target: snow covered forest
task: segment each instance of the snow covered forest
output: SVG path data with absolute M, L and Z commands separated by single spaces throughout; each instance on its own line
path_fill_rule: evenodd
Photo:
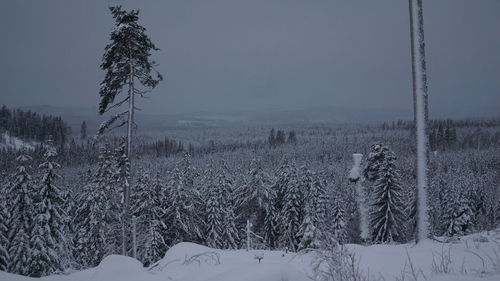
M 101 79 L 92 101 L 93 115 L 80 115 L 76 107 L 57 115 L 5 104 L 0 107 L 0 280 L 24 281 L 40 278 L 47 281 L 64 280 L 286 281 L 479 280 L 500 280 L 500 117 L 496 114 L 475 114 L 473 118 L 434 118 L 429 110 L 428 77 L 424 33 L 422 0 L 409 0 L 408 54 L 407 103 L 413 98 L 413 111 L 396 118 L 373 119 L 368 110 L 362 121 L 337 122 L 329 115 L 308 119 L 315 109 L 259 113 L 261 120 L 244 117 L 243 107 L 234 109 L 237 113 L 208 113 L 201 110 L 169 115 L 141 113 L 144 98 L 152 98 L 164 81 L 163 70 L 154 58 L 162 53 L 140 19 L 140 10 L 109 6 L 107 17 L 113 23 L 99 63 Z M 391 97 L 369 99 L 379 111 L 388 110 Z M 348 96 L 356 91 L 326 89 L 361 107 L 356 99 Z M 209 107 L 212 101 L 192 97 L 191 103 Z M 228 83 L 240 75 L 222 67 Z M 265 78 L 264 88 L 278 91 L 272 78 Z M 161 129 L 140 126 L 147 119 Z M 366 91 L 375 96 L 382 91 L 375 86 Z M 315 72 L 325 60 L 319 59 L 313 64 Z M 261 81 L 246 73 L 244 80 Z M 217 93 L 224 83 L 206 92 Z M 370 84 L 359 79 L 350 84 Z M 186 52 L 195 45 L 186 44 Z M 197 78 L 202 82 L 207 73 Z M 309 58 L 315 50 L 306 52 Z
M 122 187 L 128 175 L 134 174 L 130 198 L 133 225 L 127 228 L 131 240 L 125 253 L 149 266 L 160 260 L 168 249 L 180 242 L 191 242 L 219 249 L 245 249 L 248 241 L 251 249 L 258 249 L 298 251 L 310 248 L 318 248 L 325 237 L 346 244 L 408 243 L 415 239 L 415 163 L 414 138 L 411 122 L 399 121 L 372 125 L 338 125 L 334 124 L 224 127 L 220 128 L 179 129 L 168 133 L 169 142 L 158 136 L 141 135 L 137 137 L 137 152 L 133 159 L 134 169 L 130 171 L 122 137 L 111 136 L 96 140 L 90 138 L 82 139 L 80 134 L 68 135 L 68 141 L 59 145 L 43 142 L 33 150 L 3 149 L 1 153 L 2 164 L 1 265 L 3 270 L 24 275 L 41 276 L 70 269 L 81 269 L 96 266 L 108 255 L 122 253 L 121 232 Z M 499 188 L 500 148 L 500 119 L 484 120 L 436 120 L 431 122 L 431 147 L 429 177 L 429 210 L 432 237 L 454 237 L 497 228 L 500 220 Z M 368 210 L 369 232 L 365 241 L 360 236 L 356 188 L 358 182 L 362 185 Z M 363 154 L 358 177 L 352 178 L 353 153 Z M 174 153 L 166 148 L 171 142 L 175 149 Z M 35 260 L 41 263 L 33 267 Z

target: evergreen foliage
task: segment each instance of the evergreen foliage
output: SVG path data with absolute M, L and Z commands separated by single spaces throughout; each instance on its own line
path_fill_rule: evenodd
M 9 258 L 8 252 L 9 244 L 9 227 L 8 223 L 10 218 L 10 214 L 8 210 L 7 202 L 6 197 L 7 195 L 6 186 L 1 185 L 0 188 L 0 271 L 6 271 L 8 266 Z
M 30 242 L 32 230 L 33 213 L 33 182 L 28 170 L 30 168 L 29 163 L 32 159 L 30 156 L 26 155 L 26 151 L 22 151 L 16 159 L 18 163 L 13 183 L 8 192 L 8 202 L 11 202 L 10 209 L 11 217 L 9 223 L 9 240 L 10 240 L 8 253 L 10 258 L 8 266 L 9 272 L 25 275 L 29 275 L 30 262 L 32 261 L 31 256 Z
M 106 143 L 101 149 L 97 171 L 91 176 L 90 183 L 83 187 L 82 194 L 79 198 L 80 204 L 76 211 L 75 225 L 76 231 L 73 243 L 73 255 L 77 263 L 83 268 L 98 265 L 102 258 L 108 254 L 116 252 L 117 244 L 117 237 L 119 201 L 119 194 L 114 183 L 115 172 L 112 160 L 112 152 Z
M 453 194 L 450 189 L 444 202 L 444 209 L 442 217 L 442 224 L 444 227 L 444 235 L 449 237 L 458 235 L 462 235 L 467 233 L 472 230 L 474 213 L 471 207 L 470 202 L 463 194 Z
M 146 93 L 133 87 L 134 80 L 138 81 L 145 87 L 154 89 L 162 78 L 160 74 L 154 70 L 156 63 L 150 59 L 151 53 L 153 51 L 159 50 L 145 33 L 146 29 L 139 24 L 138 10 L 126 11 L 122 10 L 121 6 L 109 7 L 115 22 L 115 27 L 110 36 L 111 42 L 105 47 L 105 51 L 101 68 L 106 71 L 106 75 L 101 85 L 100 93 L 101 99 L 99 106 L 99 113 L 103 114 L 111 108 L 119 106 L 133 98 L 132 95 L 142 95 Z M 122 90 L 127 85 L 129 85 L 129 91 L 133 91 L 124 99 L 115 103 L 115 98 Z M 122 119 L 127 114 L 118 114 L 113 117 L 101 128 L 101 132 L 120 119 Z M 151 75 L 152 71 L 156 73 L 156 78 Z M 120 126 L 128 121 L 124 121 Z
M 43 142 L 48 139 L 51 138 L 56 146 L 60 146 L 66 143 L 70 136 L 71 132 L 71 128 L 61 117 L 44 115 L 28 110 L 28 111 L 17 109 L 10 110 L 4 104 L 0 109 L 0 134 L 7 132 L 12 136 L 14 136 L 24 140 Z
M 294 164 L 292 163 L 286 175 L 285 184 L 283 187 L 283 210 L 282 208 L 283 232 L 282 245 L 292 250 L 296 250 L 300 242 L 300 238 L 297 235 L 304 216 L 304 210 L 303 201 L 304 203 L 303 193 L 301 192 L 296 169 Z
M 378 174 L 373 187 L 373 196 L 372 211 L 370 215 L 372 235 L 372 241 L 376 243 L 384 243 L 396 241 L 401 241 L 403 235 L 404 215 L 403 208 L 404 208 L 401 197 L 401 193 L 402 189 L 400 183 L 400 177 L 396 170 L 394 153 L 386 147 L 382 147 L 381 150 L 385 151 L 383 159 L 377 166 Z
M 343 202 L 339 199 L 337 199 L 334 204 L 332 213 L 331 228 L 333 238 L 340 244 L 344 244 L 346 241 L 346 230 L 345 211 L 343 207 Z
M 210 179 L 207 183 L 208 185 L 207 189 L 206 202 L 206 219 L 207 227 L 206 242 L 209 247 L 218 248 L 222 248 L 224 243 L 223 238 L 223 231 L 224 223 L 223 219 L 224 215 L 223 206 L 222 191 L 216 180 L 215 175 L 211 175 Z
M 55 171 L 61 167 L 58 163 L 54 162 L 54 157 L 58 154 L 50 141 L 46 144 L 45 161 L 38 167 L 43 170 L 43 175 L 40 183 L 34 193 L 33 208 L 33 223 L 30 242 L 31 256 L 29 274 L 31 276 L 38 277 L 48 275 L 55 272 L 63 270 L 61 259 L 66 242 L 64 230 L 66 215 L 64 208 L 64 200 L 62 190 L 56 185 L 56 181 L 61 177 Z
M 132 210 L 137 219 L 137 232 L 135 235 L 140 238 L 137 246 L 139 251 L 138 258 L 146 265 L 152 264 L 161 258 L 166 251 L 167 247 L 163 235 L 168 227 L 165 224 L 166 209 L 165 192 L 164 187 L 157 181 L 150 181 L 150 175 L 146 172 L 142 172 L 139 177 L 132 198 Z
M 306 249 L 311 249 L 319 248 L 319 242 L 317 230 L 310 216 L 306 216 L 302 224 L 301 224 L 299 232 L 297 234 L 297 238 L 299 238 L 300 242 L 297 248 L 298 251 Z

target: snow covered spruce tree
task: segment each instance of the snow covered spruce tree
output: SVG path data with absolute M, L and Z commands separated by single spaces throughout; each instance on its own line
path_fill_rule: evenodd
M 56 185 L 56 181 L 61 177 L 54 171 L 61 166 L 53 160 L 57 154 L 56 150 L 53 146 L 51 140 L 45 145 L 44 162 L 39 166 L 43 171 L 43 175 L 40 183 L 34 192 L 33 209 L 33 224 L 30 241 L 31 255 L 29 270 L 29 275 L 36 277 L 44 276 L 62 270 L 62 257 L 66 242 L 63 231 L 65 227 L 66 214 L 64 208 L 64 199 L 61 189 Z
M 227 165 L 223 160 L 214 172 L 214 168 L 213 162 L 208 166 L 205 182 L 207 184 L 204 195 L 205 199 L 206 219 L 206 241 L 208 246 L 213 248 L 236 249 L 239 243 L 239 238 L 238 229 L 236 223 L 234 192 Z
M 301 192 L 296 169 L 294 164 L 292 163 L 288 172 L 285 186 L 283 186 L 284 190 L 282 215 L 283 217 L 283 230 L 282 245 L 289 248 L 291 250 L 297 250 L 300 239 L 297 235 L 304 218 L 304 205 L 303 207 L 304 200 L 303 193 Z
M 118 226 L 118 200 L 119 194 L 113 179 L 115 173 L 112 160 L 112 152 L 106 143 L 100 150 L 98 168 L 94 175 L 89 175 L 89 183 L 84 186 L 81 195 L 78 199 L 80 203 L 76 211 L 75 224 L 76 232 L 73 239 L 73 255 L 77 263 L 81 268 L 97 266 L 104 256 L 108 254 L 116 253 L 116 235 Z
M 198 191 L 195 187 L 194 180 L 186 171 L 191 170 L 191 165 L 185 162 L 181 171 L 177 165 L 170 174 L 170 180 L 167 185 L 166 196 L 165 200 L 167 204 L 166 221 L 169 226 L 167 244 L 173 244 L 185 241 L 191 241 L 195 242 L 200 240 L 203 236 L 203 231 L 201 215 L 198 207 L 202 205 L 200 195 Z
M 404 215 L 401 191 L 400 178 L 396 170 L 394 153 L 386 147 L 384 155 L 384 158 L 378 167 L 378 175 L 373 187 L 372 202 L 372 208 L 370 216 L 372 235 L 372 240 L 376 243 L 384 243 L 396 241 L 401 241 L 403 236 L 404 220 Z
M 313 181 L 310 187 L 310 189 L 306 197 L 307 201 L 307 210 L 311 217 L 313 223 L 317 228 L 321 229 L 325 221 L 326 210 L 327 198 L 325 187 L 326 185 L 319 175 L 313 172 Z
M 463 191 L 452 190 L 450 187 L 446 187 L 442 213 L 441 222 L 444 230 L 443 235 L 450 237 L 459 235 L 463 235 L 467 233 L 472 230 L 473 223 L 474 213 L 471 207 L 471 204 L 467 197 L 463 193 Z
M 304 201 L 302 206 L 303 218 L 299 232 L 297 234 L 297 238 L 300 242 L 298 249 L 299 250 L 306 248 L 319 248 L 318 238 L 320 234 L 320 226 L 323 227 L 326 207 L 326 196 L 323 183 L 318 175 L 309 169 L 309 164 L 305 164 L 301 169 L 299 184 L 299 188 L 302 194 L 301 195 Z
M 16 160 L 19 163 L 14 176 L 14 181 L 9 190 L 10 211 L 11 217 L 9 223 L 10 232 L 9 237 L 10 242 L 8 251 L 9 257 L 8 271 L 16 274 L 27 275 L 30 273 L 29 268 L 32 260 L 31 255 L 30 243 L 33 221 L 33 184 L 32 179 L 28 172 L 29 167 L 29 162 L 33 159 L 23 150 Z
M 297 248 L 297 250 L 301 250 L 315 248 L 319 248 L 319 242 L 317 230 L 310 216 L 311 215 L 306 215 L 301 225 L 298 233 L 297 234 L 297 238 L 301 240 Z
M 8 252 L 9 240 L 9 227 L 8 223 L 10 219 L 10 212 L 8 211 L 7 198 L 7 185 L 0 185 L 0 271 L 6 271 L 7 269 L 9 258 Z
M 240 217 L 245 220 L 249 219 L 253 226 L 254 232 L 261 233 L 263 232 L 265 217 L 268 216 L 273 209 L 272 203 L 272 198 L 274 198 L 273 190 L 271 188 L 272 182 L 271 178 L 264 170 L 262 166 L 262 160 L 255 158 L 250 161 L 250 168 L 247 174 L 245 183 L 236 190 L 236 205 L 238 205 Z
M 143 262 L 147 266 L 161 259 L 167 248 L 164 237 L 166 226 L 164 222 L 166 213 L 166 202 L 164 199 L 165 191 L 158 179 L 150 180 L 151 176 L 146 172 L 141 172 L 132 196 L 132 210 L 137 219 L 137 230 L 135 234 L 137 238 L 137 245 L 133 246 L 138 248 L 138 254 L 137 258 Z
M 269 246 L 272 249 L 276 248 L 278 243 L 279 235 L 279 227 L 280 219 L 279 212 L 276 205 L 277 195 L 273 187 L 271 187 L 270 192 L 271 196 L 267 205 L 266 203 L 265 212 L 264 223 L 263 228 L 264 236 L 263 236 L 265 244 Z
M 224 216 L 223 196 L 221 188 L 218 185 L 213 171 L 211 174 L 206 191 L 206 223 L 207 225 L 206 242 L 209 247 L 221 249 L 224 243 L 223 238 Z
M 127 125 L 127 134 L 126 155 L 130 161 L 132 157 L 132 138 L 134 126 L 134 113 L 137 108 L 136 106 L 135 97 L 145 95 L 149 89 L 154 89 L 163 78 L 154 68 L 157 64 L 149 58 L 152 51 L 159 50 L 145 33 L 146 29 L 138 23 L 139 10 L 125 11 L 119 6 L 109 8 L 115 20 L 115 28 L 111 34 L 111 42 L 105 47 L 105 51 L 101 68 L 107 72 L 101 85 L 100 92 L 101 99 L 99 105 L 99 114 L 103 114 L 113 108 L 118 107 L 124 104 L 128 104 L 128 109 L 113 116 L 101 125 L 99 132 L 101 134 L 114 126 L 115 128 Z M 122 220 L 128 220 L 130 211 L 128 204 L 123 204 Z M 116 102 L 117 96 L 123 91 L 126 86 L 127 92 L 124 98 Z M 128 187 L 124 187 L 124 196 L 129 196 Z M 129 237 L 122 237 L 122 242 L 127 243 Z M 122 250 L 128 248 L 128 245 L 123 245 Z M 126 197 L 123 202 L 125 203 L 130 200 Z
M 340 198 L 337 198 L 335 201 L 332 212 L 332 218 L 330 227 L 333 235 L 333 237 L 337 243 L 342 244 L 346 243 L 346 230 L 345 211 L 343 206 L 344 204 Z
M 225 161 L 220 162 L 220 167 L 217 171 L 216 176 L 216 183 L 220 191 L 222 203 L 223 213 L 222 247 L 225 249 L 236 249 L 239 243 L 239 239 L 238 230 L 236 226 L 235 204 L 234 195 L 233 182 L 230 176 L 230 172 Z

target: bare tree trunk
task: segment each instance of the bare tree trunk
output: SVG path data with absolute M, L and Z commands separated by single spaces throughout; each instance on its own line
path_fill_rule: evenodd
M 133 135 L 134 115 L 135 100 L 134 99 L 135 95 L 134 86 L 134 69 L 132 64 L 132 60 L 130 58 L 129 63 L 130 71 L 128 84 L 129 88 L 128 90 L 129 104 L 128 114 L 127 133 L 127 146 L 126 150 L 127 156 L 129 163 L 131 162 L 132 140 Z M 126 178 L 123 189 L 122 231 L 122 255 L 127 255 L 128 245 L 128 237 L 127 233 L 129 224 L 129 209 L 130 187 L 130 182 Z M 131 167 L 130 170 L 131 173 Z
M 417 232 L 416 241 L 418 242 L 427 239 L 429 231 L 428 229 L 427 198 L 428 178 L 427 180 L 428 145 L 428 103 L 427 82 L 425 56 L 425 43 L 424 38 L 423 15 L 422 0 L 409 0 L 410 16 L 411 42 L 413 87 L 414 113 L 417 147 Z

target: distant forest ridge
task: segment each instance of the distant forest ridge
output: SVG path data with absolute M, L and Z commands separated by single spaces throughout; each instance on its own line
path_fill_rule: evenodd
M 27 111 L 16 109 L 10 109 L 3 105 L 0 109 L 0 133 L 8 132 L 9 135 L 28 141 L 32 141 L 43 142 L 50 138 L 56 145 L 61 145 L 65 144 L 71 134 L 71 128 L 60 116 L 44 115 L 29 110 Z
M 39 113 L 30 109 L 9 109 L 5 104 L 0 109 L 0 133 L 8 132 L 12 136 L 28 141 L 44 142 L 50 137 L 56 145 L 60 146 L 66 144 L 71 138 L 72 133 L 77 134 L 63 117 L 44 113 Z M 432 119 L 429 123 L 431 143 L 435 135 L 439 131 L 447 129 L 453 131 L 454 128 L 473 127 L 495 127 L 500 126 L 500 116 L 498 117 L 451 119 Z M 393 121 L 380 122 L 381 128 L 385 130 L 389 129 L 404 129 L 409 130 L 413 129 L 413 120 L 395 120 Z M 85 121 L 90 122 L 83 119 L 79 121 L 71 120 L 80 124 Z

